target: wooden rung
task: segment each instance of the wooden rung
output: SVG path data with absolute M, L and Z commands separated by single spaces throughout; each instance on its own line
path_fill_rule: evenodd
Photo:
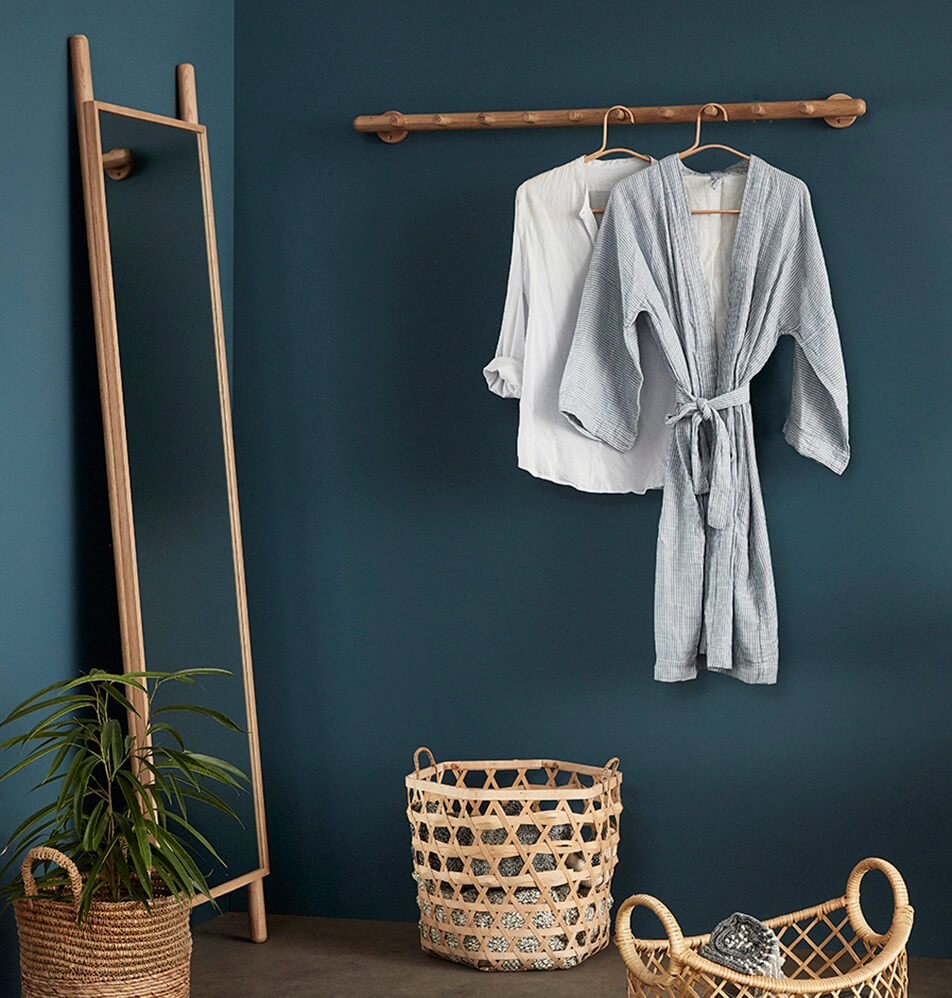
M 411 131 L 435 131 L 473 129 L 496 129 L 601 125 L 607 109 L 602 108 L 579 109 L 413 114 L 391 111 L 378 115 L 362 115 L 354 119 L 353 126 L 359 132 L 376 132 L 381 139 L 390 143 L 401 141 Z M 724 104 L 730 121 L 821 118 L 834 127 L 846 127 L 867 111 L 865 100 L 838 93 L 821 100 L 730 103 Z M 694 122 L 703 108 L 713 122 L 718 112 L 705 104 L 633 107 L 629 108 L 635 124 Z M 613 122 L 630 124 L 619 109 L 612 116 Z

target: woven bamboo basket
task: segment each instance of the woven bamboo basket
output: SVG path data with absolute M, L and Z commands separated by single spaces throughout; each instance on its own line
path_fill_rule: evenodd
M 414 755 L 415 770 L 405 778 L 423 951 L 483 970 L 509 971 L 561 969 L 574 966 L 607 945 L 610 936 L 612 876 L 618 857 L 621 776 L 616 758 L 601 768 L 548 760 L 437 762 L 428 748 L 419 748 Z M 428 755 L 430 764 L 421 769 L 421 754 Z
M 190 906 L 171 896 L 155 898 L 150 913 L 141 902 L 93 902 L 88 919 L 81 926 L 77 920 L 82 878 L 73 862 L 55 849 L 39 847 L 29 851 L 21 870 L 27 897 L 14 902 L 21 957 L 22 998 L 189 998 L 191 939 L 189 924 Z M 68 873 L 73 895 L 72 901 L 51 900 L 38 895 L 32 872 L 34 862 L 52 859 Z
M 775 978 L 739 973 L 704 958 L 698 951 L 711 936 L 683 937 L 680 927 L 667 907 L 651 895 L 635 895 L 624 902 L 617 915 L 615 940 L 627 967 L 628 998 L 782 998 L 805 995 L 821 998 L 907 998 L 908 979 L 905 947 L 914 921 L 905 883 L 895 867 L 882 859 L 870 858 L 859 863 L 849 875 L 844 896 L 807 909 L 776 917 L 764 922 L 778 935 L 785 977 Z M 885 873 L 893 892 L 894 908 L 890 927 L 884 934 L 876 933 L 866 921 L 860 903 L 860 883 L 866 872 L 875 869 Z M 668 938 L 664 940 L 639 939 L 632 935 L 630 924 L 631 911 L 640 905 L 651 910 L 660 919 Z

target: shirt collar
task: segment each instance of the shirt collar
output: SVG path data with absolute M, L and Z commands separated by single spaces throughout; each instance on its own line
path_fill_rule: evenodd
M 582 155 L 575 160 L 578 204 L 578 215 L 590 238 L 594 244 L 598 231 L 598 225 L 590 205 L 586 169 L 585 155 Z

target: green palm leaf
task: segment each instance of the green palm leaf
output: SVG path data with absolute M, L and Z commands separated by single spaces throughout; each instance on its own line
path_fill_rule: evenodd
M 56 787 L 56 796 L 19 824 L 7 842 L 7 862 L 0 872 L 0 897 L 11 899 L 24 894 L 21 881 L 5 879 L 18 868 L 24 852 L 38 844 L 51 845 L 69 854 L 84 876 L 79 920 L 87 919 L 93 900 L 135 900 L 150 905 L 156 884 L 186 904 L 198 895 L 212 896 L 195 856 L 202 853 L 224 866 L 222 858 L 187 813 L 188 801 L 210 806 L 238 820 L 234 810 L 211 786 L 217 785 L 240 791 L 248 781 L 243 772 L 223 759 L 190 750 L 167 718 L 180 711 L 195 714 L 234 733 L 246 733 L 222 712 L 189 704 L 153 705 L 157 690 L 171 682 L 194 684 L 202 677 L 231 675 L 225 669 L 197 668 L 174 673 L 142 672 L 121 675 L 95 669 L 82 677 L 49 685 L 17 705 L 0 724 L 22 729 L 0 742 L 0 751 L 19 749 L 26 754 L 0 775 L 0 781 L 36 764 L 43 764 L 46 774 L 34 789 Z M 128 694 L 131 688 L 147 696 L 150 735 L 162 739 L 150 748 L 139 746 L 114 715 L 118 711 L 136 713 Z M 37 875 L 38 890 L 68 897 L 68 881 L 56 867 Z

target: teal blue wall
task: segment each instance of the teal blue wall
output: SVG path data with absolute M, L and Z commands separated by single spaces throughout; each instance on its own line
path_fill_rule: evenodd
M 950 254 L 950 12 L 947 4 L 737 2 L 729 4 L 496 0 L 465 6 L 430 1 L 315 4 L 237 0 L 236 412 L 240 484 L 273 862 L 268 896 L 276 910 L 380 918 L 415 918 L 402 780 L 419 742 L 446 759 L 552 755 L 596 764 L 618 753 L 625 771 L 622 849 L 614 895 L 646 890 L 663 898 L 692 933 L 736 909 L 768 915 L 838 894 L 853 863 L 871 853 L 891 858 L 907 875 L 918 914 L 913 951 L 952 957 L 947 886 L 952 738 L 950 727 L 952 423 L 941 415 L 952 370 Z M 653 567 L 659 498 L 593 497 L 534 480 L 514 466 L 516 407 L 487 393 L 480 371 L 494 350 L 506 279 L 513 192 L 520 181 L 598 145 L 595 129 L 419 134 L 394 147 L 350 129 L 356 113 L 560 107 L 822 97 L 840 89 L 868 99 L 870 115 L 843 132 L 817 122 L 739 123 L 711 134 L 805 179 L 811 188 L 841 325 L 851 392 L 854 459 L 843 480 L 799 456 L 782 440 L 792 358 L 783 349 L 754 384 L 753 406 L 780 605 L 781 672 L 776 688 L 749 688 L 715 675 L 673 688 L 651 681 Z M 691 144 L 693 127 L 663 125 L 624 132 L 638 148 L 658 156 Z
M 945 5 L 737 3 L 729 6 L 620 4 L 486 3 L 467 10 L 429 0 L 404 4 L 166 3 L 156 8 L 85 3 L 81 16 L 62 0 L 39 7 L 5 5 L 0 53 L 6 141 L 0 147 L 0 415 L 4 426 L 0 483 L 0 642 L 4 705 L 85 665 L 117 662 L 116 616 L 87 269 L 66 44 L 73 31 L 90 35 L 97 95 L 170 113 L 175 62 L 195 62 L 202 119 L 209 125 L 227 321 L 235 260 L 235 413 L 242 508 L 273 866 L 267 889 L 273 911 L 414 919 L 402 784 L 414 746 L 425 741 L 443 758 L 549 754 L 592 763 L 620 754 L 625 768 L 623 843 L 615 893 L 656 892 L 696 932 L 735 908 L 771 914 L 837 893 L 856 859 L 880 853 L 905 871 L 918 912 L 913 952 L 952 956 L 946 898 L 950 695 L 950 423 L 937 415 L 952 368 L 948 235 L 949 65 L 943 45 L 952 25 Z M 672 688 L 651 681 L 651 601 L 658 498 L 593 497 L 534 480 L 514 467 L 515 406 L 488 394 L 479 371 L 494 349 L 505 282 L 513 192 L 518 182 L 597 145 L 594 131 L 560 130 L 416 135 L 395 148 L 350 130 L 353 115 L 377 111 L 517 108 L 820 96 L 840 88 L 868 98 L 871 114 L 841 134 L 818 123 L 737 124 L 718 134 L 810 183 L 842 328 L 852 399 L 854 461 L 842 481 L 796 455 L 781 439 L 791 360 L 783 350 L 754 384 L 755 419 L 780 602 L 782 661 L 778 687 L 754 689 L 714 676 Z M 690 143 L 689 126 L 657 126 L 626 133 L 642 149 L 659 156 Z M 0 996 L 15 995 L 15 950 L 9 911 L 0 918 Z M 23 785 L 0 789 L 0 832 L 24 812 Z
M 234 3 L 224 0 L 195 4 L 180 0 L 158 4 L 55 1 L 38 4 L 5 2 L 0 13 L 0 93 L 4 94 L 0 151 L 0 636 L 0 714 L 40 686 L 75 674 L 82 667 L 119 664 L 118 628 L 84 223 L 67 45 L 69 35 L 82 32 L 90 38 L 95 94 L 103 100 L 175 114 L 175 64 L 186 60 L 196 64 L 200 112 L 209 130 L 227 325 L 231 326 L 234 180 Z M 17 996 L 16 950 L 12 911 L 0 914 L 0 997 Z M 32 782 L 25 778 L 15 785 L 0 785 L 0 840 L 38 803 L 22 797 Z

